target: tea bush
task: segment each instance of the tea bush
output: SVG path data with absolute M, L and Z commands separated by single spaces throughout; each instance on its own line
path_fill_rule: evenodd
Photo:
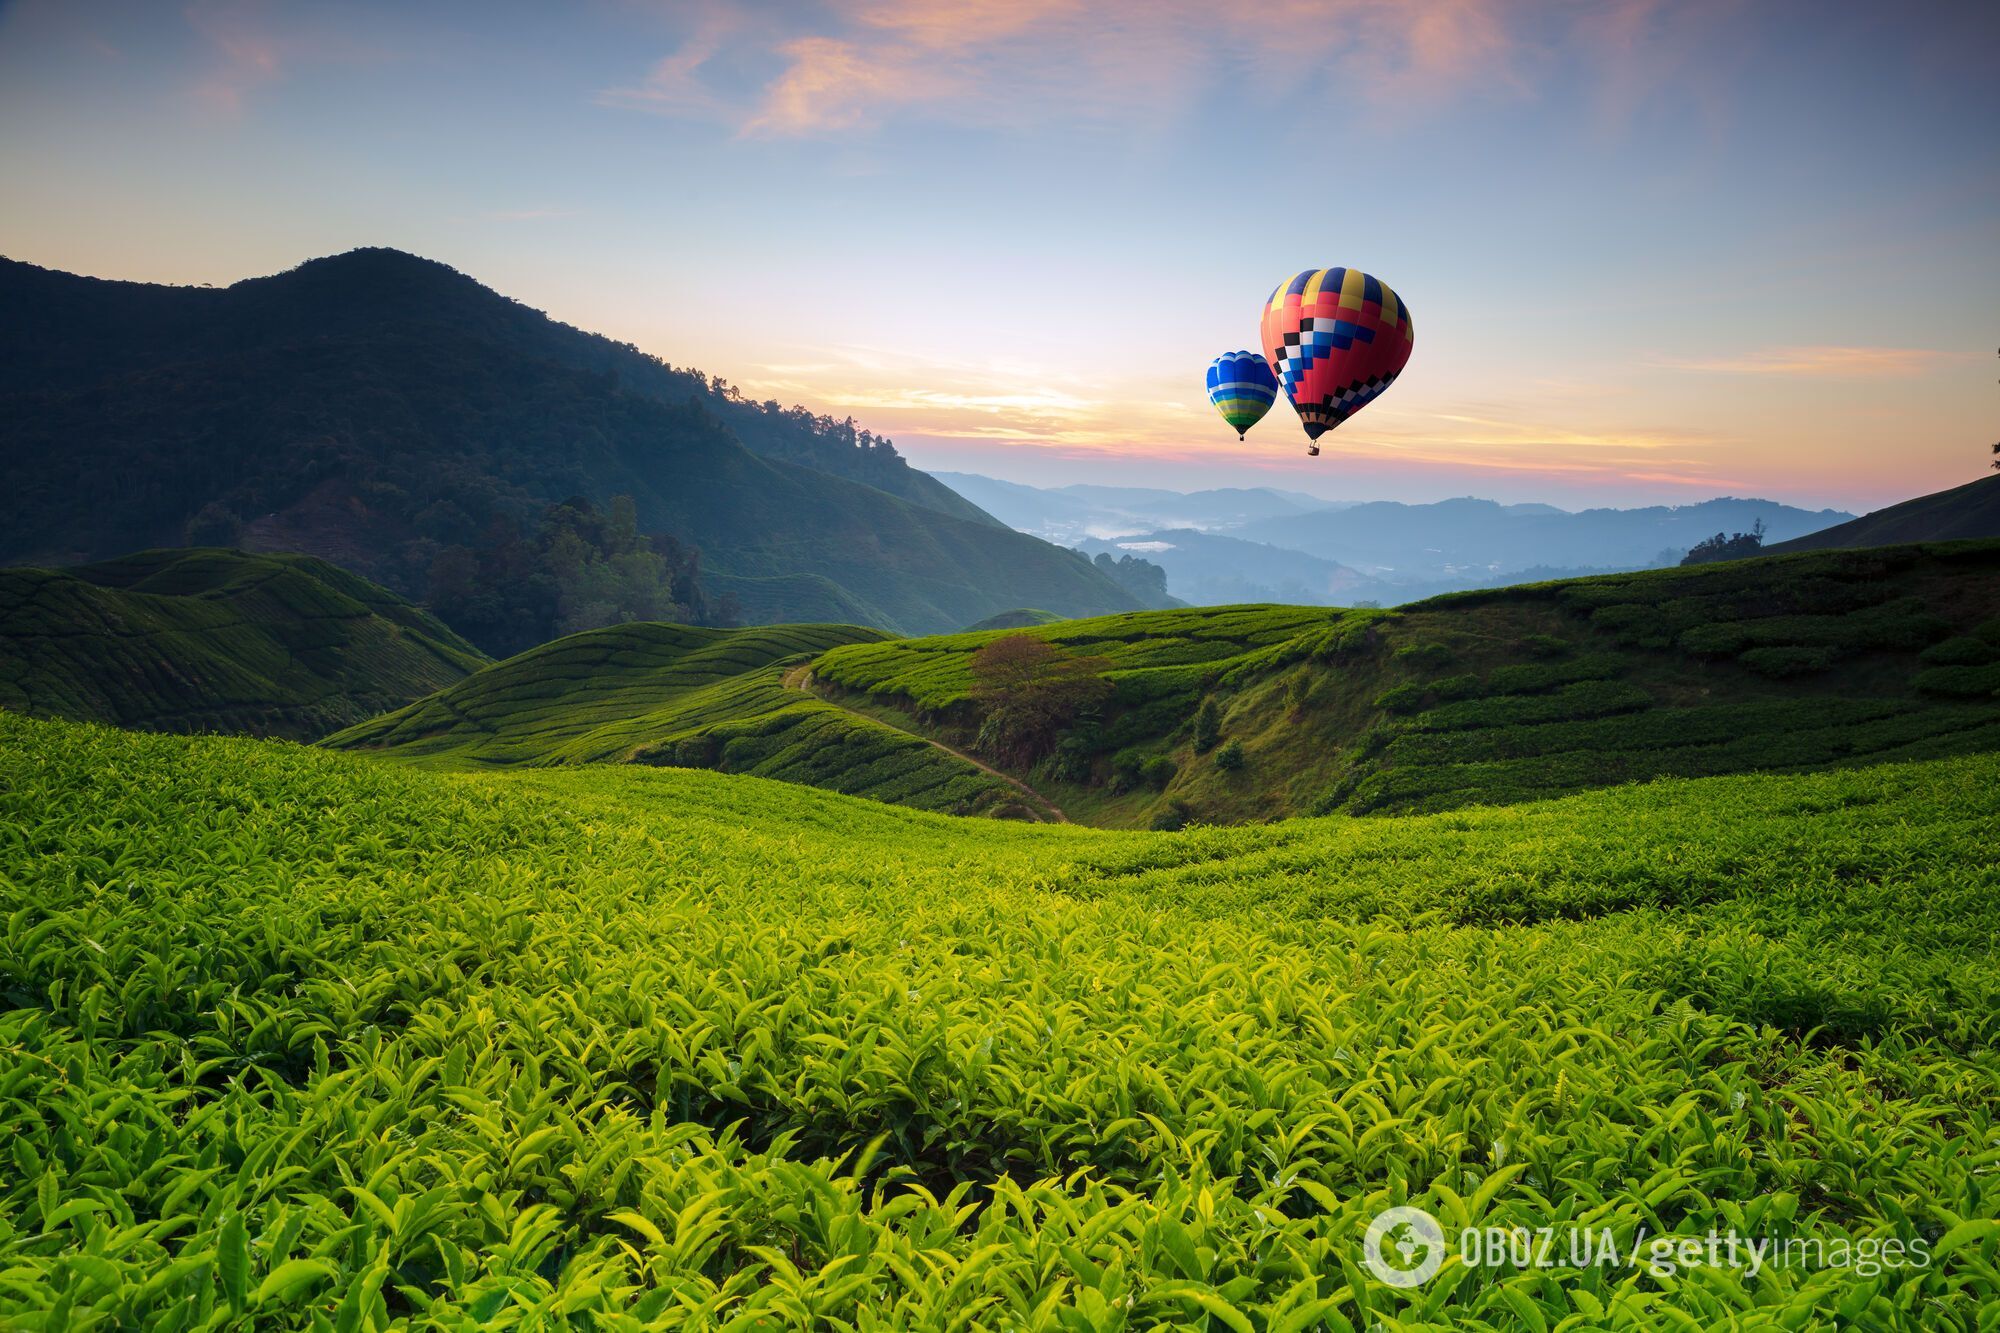
M 7 1328 L 1316 1328 L 1985 1328 L 2000 1317 L 2000 1056 L 2000 875 L 1989 842 L 2000 808 L 2000 759 L 1989 755 L 1796 776 L 1657 782 L 1499 809 L 1139 834 L 958 820 L 753 778 L 622 765 L 439 773 L 278 743 L 136 735 L 0 715 L 0 1294 Z M 1367 1220 L 1408 1201 L 1446 1226 L 1585 1226 L 1617 1237 L 1744 1234 L 1923 1242 L 1931 1264 L 1882 1272 L 1467 1268 L 1455 1256 L 1422 1288 L 1387 1288 L 1360 1262 Z

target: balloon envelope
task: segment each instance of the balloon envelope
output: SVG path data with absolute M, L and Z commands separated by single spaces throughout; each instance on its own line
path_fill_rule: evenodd
M 1227 423 L 1238 431 L 1240 438 L 1265 415 L 1276 397 L 1277 381 L 1264 357 L 1250 350 L 1224 353 L 1213 361 L 1207 371 L 1206 382 L 1208 397 Z
M 1276 289 L 1264 308 L 1261 329 L 1263 351 L 1311 441 L 1338 425 L 1384 392 L 1407 364 L 1413 345 L 1413 327 L 1407 307 L 1387 284 L 1357 269 L 1338 267 L 1300 272 Z

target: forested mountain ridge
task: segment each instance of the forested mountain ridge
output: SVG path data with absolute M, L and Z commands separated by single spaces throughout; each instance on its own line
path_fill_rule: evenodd
M 700 549 L 703 570 L 733 582 L 740 600 L 771 620 L 803 619 L 826 606 L 829 581 L 886 630 L 941 631 L 1023 604 L 1079 616 L 1139 606 L 1133 595 L 1081 557 L 1004 528 L 850 424 L 743 401 L 718 383 L 552 321 L 444 266 L 392 251 L 368 250 L 311 262 L 287 273 L 214 290 L 106 282 L 0 261 L 0 453 L 13 484 L 0 501 L 0 561 L 64 564 L 188 541 L 318 554 L 413 598 L 427 598 L 441 560 L 455 571 L 515 542 L 556 502 L 631 496 L 639 528 Z M 787 600 L 804 593 L 815 605 L 794 610 Z
M 86 278 L 0 258 L 0 295 L 15 315 L 0 332 L 0 392 L 81 389 L 133 371 L 253 350 L 296 333 L 301 320 L 310 320 L 315 338 L 436 326 L 603 376 L 610 385 L 676 405 L 693 398 L 720 419 L 750 451 L 856 480 L 934 510 L 995 525 L 997 521 L 955 491 L 905 463 L 890 441 L 845 420 L 747 397 L 721 377 L 669 364 L 634 347 L 560 322 L 441 263 L 390 249 L 369 248 L 307 262 L 288 272 L 216 288 L 179 287 Z

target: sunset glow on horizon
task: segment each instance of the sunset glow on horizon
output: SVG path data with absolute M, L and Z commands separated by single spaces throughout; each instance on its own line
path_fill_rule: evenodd
M 200 1 L 184 6 L 19 0 L 0 8 L 0 168 L 14 185 L 0 219 L 0 254 L 99 277 L 219 285 L 362 245 L 389 245 L 440 260 L 557 318 L 889 436 L 914 464 L 1046 485 L 1281 486 L 1338 498 L 1432 499 L 1469 494 L 1563 505 L 1685 503 L 1729 493 L 1861 511 L 1980 477 L 2000 431 L 1999 10 L 1974 3 L 1898 11 L 1856 4 L 1284 2 L 1257 7 L 1255 24 L 1200 4 L 883 0 L 821 4 L 325 5 Z M 1206 403 L 1201 377 L 1212 356 L 1257 345 L 1260 304 L 1294 270 L 1353 264 L 1390 281 L 1416 316 L 1415 356 L 1393 390 L 1306 455 L 1296 417 L 1281 400 L 1242 444 Z

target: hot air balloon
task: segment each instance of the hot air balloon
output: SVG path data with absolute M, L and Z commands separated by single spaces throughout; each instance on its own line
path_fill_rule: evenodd
M 1239 432 L 1239 439 L 1266 414 L 1277 394 L 1277 381 L 1263 356 L 1251 351 L 1235 351 L 1218 356 L 1207 370 L 1206 383 L 1208 396 L 1225 421 Z
M 1276 289 L 1264 308 L 1261 330 L 1263 348 L 1270 367 L 1297 412 L 1309 441 L 1308 454 L 1319 454 L 1317 440 L 1387 390 L 1407 364 L 1413 345 L 1413 327 L 1407 307 L 1387 284 L 1357 269 L 1337 267 L 1300 272 Z

